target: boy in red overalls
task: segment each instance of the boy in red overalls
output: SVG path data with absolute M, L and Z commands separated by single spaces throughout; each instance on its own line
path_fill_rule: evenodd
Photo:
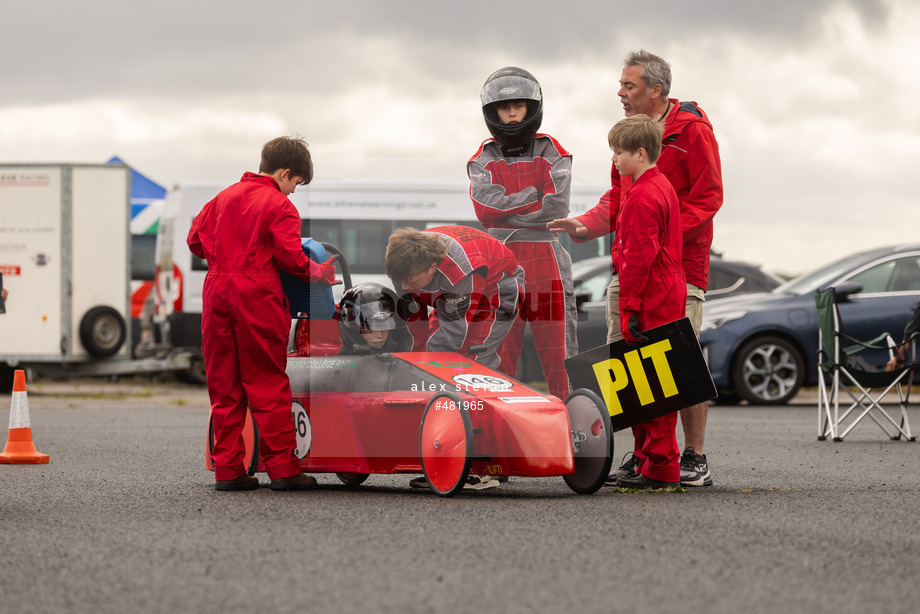
M 682 229 L 676 191 L 655 165 L 661 150 L 662 125 L 650 117 L 639 114 L 620 121 L 609 131 L 608 140 L 614 153 L 613 161 L 621 176 L 634 178 L 615 220 L 600 225 L 591 211 L 580 217 L 554 220 L 549 226 L 553 231 L 564 231 L 582 240 L 617 231 L 612 254 L 614 273 L 608 292 L 608 343 L 623 339 L 634 344 L 646 341 L 643 331 L 684 317 L 686 300 L 686 282 L 682 264 Z M 617 487 L 646 489 L 680 486 L 680 456 L 676 435 L 677 413 L 673 412 L 633 427 L 637 468 L 636 473 L 618 478 Z
M 193 222 L 187 240 L 191 252 L 207 261 L 209 266 L 203 289 L 202 343 L 214 428 L 214 445 L 211 455 L 215 466 L 216 491 L 254 490 L 260 486 L 257 478 L 247 475 L 243 465 L 244 452 L 242 434 L 247 404 L 259 432 L 259 454 L 269 476 L 271 490 L 302 490 L 315 486 L 315 479 L 302 473 L 294 451 L 296 444 L 291 415 L 292 395 L 286 368 L 286 350 L 291 321 L 287 299 L 282 290 L 278 267 L 303 280 L 335 283 L 333 258 L 319 265 L 303 255 L 300 233 L 300 215 L 288 198 L 298 185 L 308 184 L 313 176 L 312 158 L 303 139 L 280 137 L 264 144 L 259 174 L 249 172 L 206 204 Z

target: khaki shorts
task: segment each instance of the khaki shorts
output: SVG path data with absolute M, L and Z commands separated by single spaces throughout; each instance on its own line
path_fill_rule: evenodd
M 607 339 L 608 344 L 624 339 L 620 330 L 618 301 L 619 295 L 619 286 L 618 275 L 614 274 L 607 289 L 607 324 L 608 328 Z
M 692 284 L 687 283 L 687 294 L 686 311 L 685 315 L 689 318 L 695 334 L 699 337 L 703 314 L 703 303 L 705 300 L 705 294 L 702 289 Z
M 619 295 L 619 286 L 618 275 L 614 275 L 607 289 L 607 323 L 608 327 L 607 344 L 624 339 L 620 329 L 618 301 Z M 687 283 L 686 315 L 689 319 L 697 338 L 702 323 L 703 305 L 706 295 L 700 287 Z

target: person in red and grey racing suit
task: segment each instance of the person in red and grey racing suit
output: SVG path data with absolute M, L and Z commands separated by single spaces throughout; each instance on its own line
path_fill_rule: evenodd
M 301 181 L 312 179 L 312 162 L 307 177 L 277 177 L 267 174 L 245 173 L 239 182 L 229 187 L 205 205 L 193 221 L 187 240 L 191 252 L 207 261 L 209 266 L 203 289 L 202 332 L 204 357 L 214 430 L 213 459 L 218 490 L 246 490 L 253 485 L 245 476 L 242 432 L 247 404 L 259 432 L 259 452 L 274 489 L 302 472 L 294 451 L 296 445 L 291 416 L 291 388 L 285 371 L 287 342 L 291 321 L 288 302 L 281 285 L 279 268 L 303 280 L 334 282 L 334 266 L 331 260 L 318 265 L 303 254 L 300 235 L 301 223 L 299 213 L 287 197 Z
M 427 339 L 416 339 L 415 349 L 442 352 L 450 351 L 468 354 L 470 345 L 485 344 L 485 349 L 475 355 L 476 360 L 488 367 L 498 370 L 500 361 L 497 351 L 516 318 L 523 292 L 524 274 L 510 250 L 495 239 L 474 227 L 448 225 L 419 231 L 415 229 L 397 229 L 388 242 L 386 269 L 399 295 L 410 295 L 418 311 L 408 319 L 426 313 L 429 306 L 435 310 L 430 316 Z M 430 235 L 437 237 L 442 257 L 428 261 L 407 263 L 400 255 L 400 246 L 429 240 Z M 410 275 L 420 270 L 431 273 L 422 275 L 421 284 L 409 283 L 419 277 Z M 402 273 L 396 260 L 403 260 Z
M 576 316 L 571 257 L 559 242 L 556 234 L 546 229 L 548 221 L 568 215 L 571 178 L 571 156 L 553 137 L 536 132 L 542 120 L 542 94 L 539 83 L 526 70 L 508 66 L 493 73 L 483 86 L 481 97 L 484 118 L 494 138 L 485 140 L 468 163 L 468 174 L 471 184 L 470 193 L 476 215 L 489 234 L 503 242 L 512 251 L 525 272 L 526 292 L 524 305 L 501 349 L 501 370 L 510 374 L 516 373 L 525 325 L 529 321 L 534 341 L 551 394 L 565 400 L 570 388 L 563 360 L 577 353 Z

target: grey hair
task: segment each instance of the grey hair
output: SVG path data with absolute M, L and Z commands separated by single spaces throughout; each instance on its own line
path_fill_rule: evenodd
M 635 66 L 642 66 L 641 76 L 647 87 L 651 88 L 657 85 L 661 85 L 661 93 L 664 98 L 668 97 L 670 91 L 671 79 L 671 69 L 669 63 L 662 58 L 643 49 L 638 51 L 634 51 L 628 54 L 624 61 L 624 68 Z

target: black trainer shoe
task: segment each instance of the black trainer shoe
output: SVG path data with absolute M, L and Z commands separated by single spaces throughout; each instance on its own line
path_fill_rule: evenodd
M 682 454 L 680 460 L 680 484 L 684 486 L 711 486 L 713 482 L 707 459 L 705 455 L 696 454 L 693 447 L 687 447 Z
M 610 474 L 605 482 L 606 486 L 616 487 L 618 479 L 622 477 L 635 477 L 637 474 L 636 470 L 639 464 L 639 460 L 632 451 L 623 456 L 623 463 Z
M 306 490 L 314 488 L 317 483 L 314 477 L 301 473 L 294 476 L 286 478 L 280 478 L 272 480 L 269 486 L 270 490 L 277 491 Z
M 242 491 L 259 489 L 259 480 L 254 476 L 244 475 L 231 480 L 217 480 L 215 483 L 215 491 Z
M 411 488 L 422 489 L 429 489 L 429 483 L 427 479 L 424 476 L 410 480 L 409 485 Z
M 619 478 L 617 485 L 619 488 L 644 490 L 672 488 L 681 486 L 679 482 L 664 482 L 651 479 L 637 473 L 636 475 L 623 477 Z
M 500 484 L 498 479 L 494 479 L 488 475 L 479 476 L 475 475 L 469 475 L 462 489 L 477 490 L 483 490 L 498 487 Z
M 489 476 L 481 476 L 469 475 L 463 487 L 464 489 L 481 490 L 498 487 L 503 480 L 499 478 L 494 479 Z M 424 489 L 428 489 L 430 486 L 426 478 L 424 476 L 410 480 L 409 485 L 411 488 Z

